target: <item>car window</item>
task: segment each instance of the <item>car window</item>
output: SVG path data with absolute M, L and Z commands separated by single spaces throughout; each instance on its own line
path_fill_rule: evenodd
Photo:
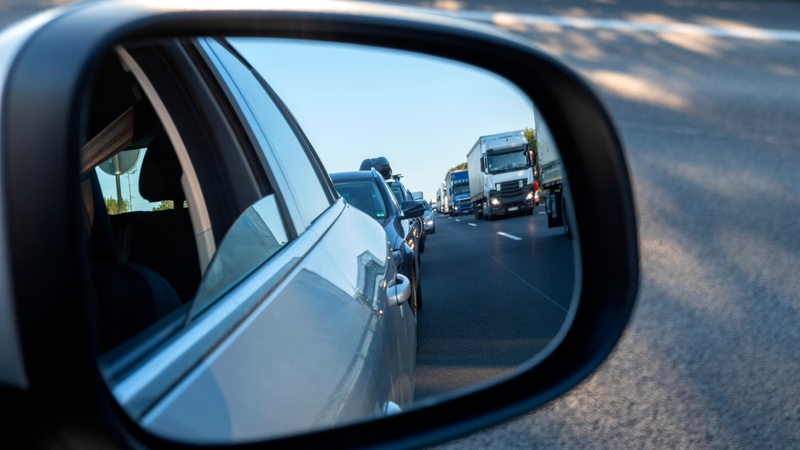
M 90 257 L 95 268 L 94 277 L 104 316 L 103 350 L 125 347 L 131 352 L 133 338 L 152 335 L 166 336 L 165 329 L 177 330 L 186 318 L 175 319 L 173 313 L 198 314 L 257 269 L 291 240 L 292 236 L 286 224 L 292 221 L 274 191 L 245 209 L 221 237 L 214 256 L 201 268 L 196 237 L 205 225 L 192 216 L 190 204 L 196 209 L 203 199 L 202 195 L 194 195 L 195 202 L 185 200 L 192 189 L 231 195 L 219 177 L 205 177 L 197 182 L 185 181 L 198 171 L 207 172 L 207 160 L 183 153 L 194 142 L 182 128 L 174 125 L 176 112 L 168 107 L 181 102 L 189 93 L 181 89 L 159 90 L 168 77 L 165 70 L 145 70 L 141 67 L 161 46 L 148 47 L 135 43 L 136 57 L 124 50 L 106 60 L 101 73 L 105 78 L 92 89 L 86 123 L 90 141 L 84 148 L 82 166 Z M 153 295 L 123 298 L 122 282 L 148 280 Z M 144 92 L 145 97 L 109 95 L 109 85 L 119 92 Z M 184 123 L 201 124 L 203 117 L 183 114 Z M 133 142 L 109 139 L 122 129 Z M 165 113 L 157 118 L 153 104 L 164 104 Z M 222 201 L 208 207 L 212 214 Z M 116 361 L 120 351 L 105 360 Z M 305 159 L 305 150 L 293 147 Z M 123 70 L 123 59 L 132 72 Z
M 201 44 L 217 59 L 211 59 L 226 82 L 255 134 L 255 138 L 273 172 L 280 172 L 286 188 L 297 201 L 291 202 L 290 211 L 298 233 L 308 227 L 330 204 L 330 199 L 323 186 L 320 174 L 312 164 L 307 151 L 281 109 L 262 82 L 247 65 L 218 41 L 206 38 Z
M 288 243 L 289 239 L 284 227 L 275 195 L 269 195 L 246 210 L 236 221 L 226 235 L 206 272 L 194 301 L 191 316 L 195 317 L 226 292 L 249 275 Z
M 185 86 L 161 91 L 165 79 L 185 75 L 137 66 L 159 50 L 135 43 L 138 54 L 125 61 L 136 78 L 129 79 L 118 59 L 112 62 L 124 92 L 145 92 L 144 98 L 124 98 L 111 105 L 120 110 L 147 111 L 148 115 L 106 113 L 108 92 L 102 82 L 92 92 L 88 135 L 107 138 L 123 122 L 137 144 L 121 151 L 102 143 L 115 141 L 108 139 L 90 139 L 101 144 L 87 145 L 85 198 L 87 217 L 97 211 L 97 217 L 88 217 L 89 247 L 110 247 L 101 255 L 90 248 L 93 280 L 101 308 L 103 352 L 99 362 L 105 377 L 122 407 L 136 419 L 175 385 L 251 311 L 253 305 L 264 298 L 258 295 L 231 294 L 232 289 L 256 278 L 252 284 L 265 291 L 280 282 L 316 239 L 314 231 L 295 237 L 287 224 L 307 225 L 330 205 L 321 182 L 307 182 L 317 180 L 310 158 L 273 102 L 271 115 L 278 138 L 269 141 L 262 135 L 264 145 L 280 145 L 281 152 L 263 151 L 271 157 L 269 164 L 291 173 L 293 177 L 282 177 L 280 186 L 245 209 L 230 225 L 201 277 L 189 208 L 171 208 L 170 198 L 185 206 L 183 180 L 188 172 L 203 171 L 204 160 L 185 150 L 192 141 L 185 128 L 175 125 L 178 114 L 184 114 L 182 123 L 202 124 L 204 118 L 173 107 L 188 95 L 198 93 Z M 280 197 L 286 189 L 308 200 L 307 207 L 293 211 L 282 207 Z M 205 177 L 197 183 L 203 191 L 230 195 L 219 178 Z M 157 117 L 149 104 L 163 104 L 164 112 Z M 260 274 L 269 273 L 266 280 L 253 275 L 258 269 Z M 254 159 L 253 171 L 264 170 Z M 106 208 L 99 207 L 96 200 L 104 199 Z M 281 254 L 290 242 L 297 244 Z M 222 151 L 233 152 L 237 150 L 223 147 Z M 162 46 L 169 47 L 172 41 L 165 41 Z M 261 126 L 255 118 L 252 127 Z M 119 54 L 131 55 L 121 48 Z M 305 186 L 298 182 L 305 177 Z
M 399 204 L 405 201 L 405 191 L 400 183 L 394 182 L 389 184 L 392 192 Z
M 387 209 L 377 185 L 373 181 L 338 181 L 334 183 L 337 190 L 342 197 L 349 203 L 374 218 L 380 220 L 386 218 L 387 214 Z

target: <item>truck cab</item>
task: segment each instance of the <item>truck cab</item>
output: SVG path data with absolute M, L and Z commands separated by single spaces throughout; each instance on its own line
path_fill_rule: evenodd
M 468 160 L 470 199 L 476 218 L 485 218 L 490 220 L 498 216 L 513 214 L 532 214 L 535 204 L 535 183 L 533 171 L 532 154 L 523 130 L 492 135 L 481 136 L 468 154 Z

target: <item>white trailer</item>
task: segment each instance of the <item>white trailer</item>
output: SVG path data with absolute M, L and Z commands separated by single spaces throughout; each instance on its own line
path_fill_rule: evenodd
M 545 196 L 545 211 L 547 215 L 548 228 L 562 227 L 567 237 L 571 238 L 570 225 L 568 218 L 566 205 L 568 198 L 563 171 L 561 157 L 553 138 L 544 120 L 540 118 L 538 111 L 534 110 L 534 115 L 536 123 L 536 139 L 539 158 L 539 182 L 540 196 Z
M 531 214 L 535 206 L 534 178 L 531 152 L 523 130 L 480 136 L 467 155 L 469 176 L 470 200 L 476 218 L 491 220 L 498 216 L 522 213 Z

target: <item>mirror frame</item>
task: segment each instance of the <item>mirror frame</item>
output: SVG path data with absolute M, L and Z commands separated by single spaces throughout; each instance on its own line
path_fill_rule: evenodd
M 393 48 L 456 60 L 492 71 L 516 85 L 538 107 L 559 146 L 570 184 L 576 239 L 572 241 L 580 262 L 575 281 L 575 299 L 566 325 L 546 350 L 506 377 L 416 406 L 403 414 L 367 420 L 342 427 L 255 443 L 260 447 L 332 448 L 374 446 L 413 447 L 427 445 L 483 428 L 542 406 L 581 382 L 610 354 L 627 324 L 635 303 L 639 274 L 638 241 L 631 184 L 621 144 L 606 108 L 583 80 L 572 71 L 524 41 L 489 27 L 404 7 L 345 3 L 275 6 L 236 9 L 232 6 L 197 9 L 165 5 L 155 1 L 138 3 L 91 2 L 68 5 L 50 13 L 49 22 L 29 37 L 10 67 L 2 92 L 2 162 L 0 180 L 16 189 L 3 191 L 7 261 L 18 321 L 27 385 L 20 396 L 3 388 L 1 399 L 15 397 L 26 410 L 47 410 L 46 432 L 63 440 L 102 439 L 115 444 L 152 447 L 193 446 L 171 442 L 147 432 L 124 414 L 100 376 L 96 361 L 94 306 L 86 302 L 89 283 L 82 247 L 85 238 L 77 201 L 79 194 L 78 129 L 81 101 L 93 66 L 103 51 L 122 41 L 141 38 L 196 35 L 253 36 L 306 39 Z M 41 201 L 52 205 L 53 192 L 63 192 L 67 200 L 52 208 L 36 208 Z M 26 177 L 36 167 L 41 177 Z M 41 283 L 41 273 L 48 274 L 48 283 Z

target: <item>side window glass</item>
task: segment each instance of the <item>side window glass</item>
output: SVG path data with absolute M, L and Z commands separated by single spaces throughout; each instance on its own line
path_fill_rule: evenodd
M 245 115 L 248 123 L 252 129 L 268 164 L 272 169 L 282 190 L 288 190 L 294 201 L 289 207 L 292 217 L 300 232 L 311 224 L 330 204 L 328 196 L 306 151 L 283 113 L 264 86 L 261 79 L 237 57 L 215 40 L 207 39 L 202 41 L 216 58 L 215 64 Z
M 288 242 L 288 236 L 283 225 L 275 195 L 269 195 L 248 208 L 236 221 L 229 230 L 208 267 L 194 301 L 192 317 L 196 317 L 202 311 L 270 258 Z

